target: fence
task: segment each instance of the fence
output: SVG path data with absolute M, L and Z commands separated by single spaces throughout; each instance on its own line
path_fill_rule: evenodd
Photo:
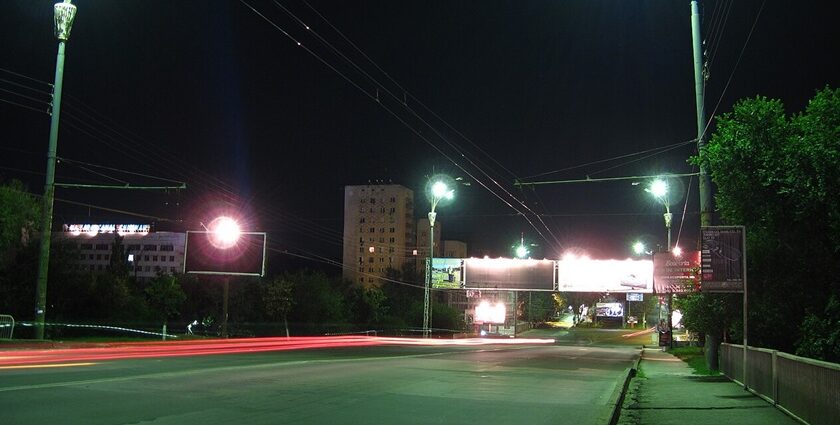
M 0 339 L 12 339 L 14 330 L 15 322 L 13 317 L 9 315 L 0 315 Z
M 829 363 L 762 348 L 748 347 L 747 354 L 747 389 L 767 400 L 788 413 L 810 424 L 816 425 L 827 424 L 836 424 L 840 414 L 840 364 Z M 743 385 L 743 346 L 724 343 L 721 347 L 720 366 L 723 373 L 731 379 Z

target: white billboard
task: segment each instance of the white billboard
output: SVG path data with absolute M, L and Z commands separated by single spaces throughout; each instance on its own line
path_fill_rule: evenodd
M 601 292 L 624 293 L 630 292 L 641 293 L 652 293 L 653 264 L 652 260 L 596 260 L 585 258 L 577 258 L 573 259 L 563 259 L 558 262 L 558 291 L 565 292 Z

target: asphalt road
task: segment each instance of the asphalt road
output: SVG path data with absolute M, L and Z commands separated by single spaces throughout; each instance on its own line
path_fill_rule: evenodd
M 610 413 L 607 402 L 640 350 L 629 345 L 600 345 L 590 337 L 576 338 L 563 333 L 558 339 L 567 343 L 547 345 L 421 346 L 379 346 L 314 349 L 216 355 L 95 361 L 8 368 L 0 368 L 0 424 L 10 424 L 265 424 L 425 424 L 434 423 L 457 424 L 605 424 Z

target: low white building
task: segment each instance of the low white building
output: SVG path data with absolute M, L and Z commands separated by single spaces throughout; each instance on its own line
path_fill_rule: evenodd
M 110 269 L 115 233 L 123 237 L 123 245 L 130 272 L 136 278 L 142 280 L 153 278 L 160 273 L 171 274 L 183 272 L 186 234 L 178 232 L 150 232 L 150 226 L 146 225 L 86 224 L 82 225 L 64 225 L 64 231 L 53 233 L 53 240 L 74 244 L 79 253 L 73 264 L 78 271 L 101 272 Z

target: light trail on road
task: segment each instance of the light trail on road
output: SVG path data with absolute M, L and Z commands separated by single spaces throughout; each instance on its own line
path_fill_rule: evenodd
M 433 339 L 354 336 L 332 336 L 330 337 L 286 337 L 234 339 L 220 339 L 177 341 L 113 343 L 95 347 L 48 349 L 18 349 L 0 352 L 0 369 L 28 365 L 43 365 L 144 358 L 176 357 L 252 353 L 291 350 L 376 346 L 394 345 L 417 346 L 446 346 L 519 345 L 553 344 L 554 339 L 487 339 L 477 338 L 455 339 Z

